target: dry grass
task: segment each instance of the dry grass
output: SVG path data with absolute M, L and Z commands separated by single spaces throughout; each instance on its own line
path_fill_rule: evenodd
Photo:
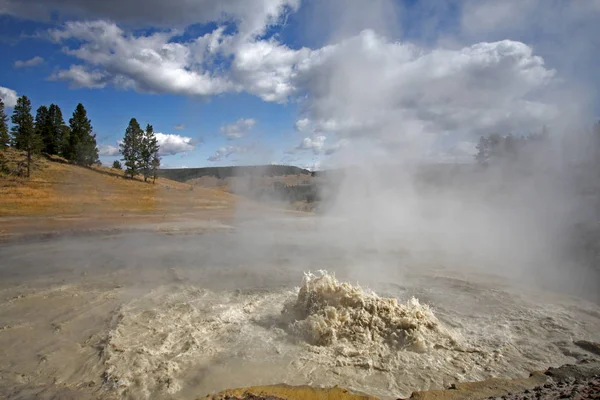
M 160 178 L 154 184 L 124 178 L 122 171 L 104 167 L 87 168 L 71 165 L 56 156 L 51 159 L 40 157 L 35 160 L 31 178 L 27 179 L 18 177 L 5 171 L 0 173 L 0 216 L 75 216 L 79 215 L 105 217 L 125 214 L 167 214 L 208 210 L 218 210 L 231 209 L 236 200 L 235 196 L 218 189 L 195 187 L 191 185 Z M 19 160 L 24 159 L 24 155 L 12 149 L 6 149 L 0 157 L 8 169 L 14 171 Z

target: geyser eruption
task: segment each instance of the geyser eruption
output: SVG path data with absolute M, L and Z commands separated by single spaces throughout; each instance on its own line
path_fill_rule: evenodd
M 456 348 L 457 342 L 435 316 L 429 306 L 422 304 L 414 297 L 404 304 L 400 303 L 394 298 L 382 298 L 361 288 L 345 282 L 340 282 L 332 275 L 323 270 L 316 274 L 306 273 L 296 299 L 286 304 L 282 312 L 284 317 L 293 320 L 290 324 L 291 331 L 313 344 L 321 346 L 347 346 L 346 352 L 362 352 L 374 350 L 374 354 L 408 349 L 419 352 L 423 352 L 436 348 Z

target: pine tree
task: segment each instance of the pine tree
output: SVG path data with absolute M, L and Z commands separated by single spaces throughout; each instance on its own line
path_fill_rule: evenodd
M 152 125 L 148 124 L 144 133 L 142 142 L 141 151 L 141 170 L 144 176 L 144 181 L 147 181 L 147 177 L 153 176 L 154 167 L 153 165 L 155 156 L 159 148 L 157 140 L 155 134 L 154 134 Z
M 49 154 L 57 154 L 55 155 L 63 154 L 63 149 L 67 144 L 64 137 L 65 125 L 60 107 L 54 104 L 51 104 L 48 109 L 48 126 L 47 135 L 44 141 L 44 145 L 45 151 Z
M 70 135 L 71 130 L 69 125 L 62 125 L 60 129 L 61 134 L 60 135 L 61 139 L 60 154 L 63 157 L 68 159 L 69 157 Z
M 92 127 L 91 122 L 87 117 L 87 113 L 83 105 L 79 103 L 76 108 L 71 119 L 69 120 L 70 126 L 70 131 L 68 151 L 68 158 L 79 165 L 90 166 L 95 163 L 99 163 L 98 150 L 96 140 L 96 135 L 92 133 Z
M 48 107 L 41 105 L 37 110 L 35 120 L 35 129 L 37 134 L 41 141 L 41 151 L 49 154 L 53 154 L 47 150 L 47 146 L 51 132 L 50 131 L 49 114 Z
M 122 170 L 122 165 L 119 160 L 114 160 L 112 166 L 113 170 L 114 169 Z
M 4 150 L 10 143 L 11 139 L 9 134 L 8 123 L 8 117 L 5 113 L 5 109 L 4 102 L 0 98 L 0 150 Z
M 17 149 L 25 151 L 27 154 L 27 177 L 30 177 L 32 156 L 39 151 L 41 144 L 40 137 L 36 133 L 33 117 L 31 114 L 31 104 L 29 99 L 25 96 L 21 96 L 17 101 L 11 120 L 13 124 L 12 130 L 15 146 Z
M 123 140 L 119 146 L 120 153 L 122 154 L 125 167 L 125 174 L 130 176 L 132 179 L 140 173 L 140 167 L 142 164 L 141 154 L 143 145 L 144 133 L 136 119 L 132 118 L 126 130 Z

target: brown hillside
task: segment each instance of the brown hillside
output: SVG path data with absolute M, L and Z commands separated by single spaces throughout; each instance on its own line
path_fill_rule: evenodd
M 30 180 L 17 176 L 18 162 L 24 159 L 24 155 L 12 148 L 0 152 L 0 167 L 4 167 L 0 173 L 0 214 L 1 230 L 6 231 L 13 222 L 26 220 L 33 226 L 40 221 L 49 219 L 74 221 L 81 218 L 107 221 L 111 219 L 118 220 L 122 223 L 130 217 L 147 221 L 153 218 L 193 213 L 208 214 L 212 216 L 224 216 L 231 212 L 237 197 L 216 188 L 203 188 L 162 178 L 158 179 L 155 184 L 124 178 L 122 171 L 104 167 L 85 168 L 69 164 L 59 157 L 39 157 L 35 159 Z

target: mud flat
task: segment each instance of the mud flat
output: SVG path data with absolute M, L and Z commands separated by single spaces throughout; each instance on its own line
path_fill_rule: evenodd
M 277 219 L 260 231 L 265 221 L 238 223 L 232 230 L 225 221 L 207 226 L 204 222 L 162 225 L 162 229 L 121 231 L 107 235 L 52 236 L 42 240 L 18 240 L 0 244 L 0 397 L 11 399 L 58 398 L 191 399 L 232 388 L 265 387 L 284 383 L 286 390 L 268 395 L 283 398 L 303 386 L 305 393 L 292 398 L 326 395 L 320 388 L 339 387 L 328 398 L 347 398 L 354 395 L 391 399 L 422 395 L 418 392 L 459 394 L 481 380 L 505 389 L 510 380 L 512 394 L 548 384 L 549 375 L 529 373 L 567 364 L 584 365 L 584 360 L 595 359 L 600 329 L 600 306 L 577 297 L 540 290 L 470 267 L 464 257 L 434 254 L 412 254 L 396 249 L 349 248 L 342 243 L 321 240 L 304 219 Z M 479 392 L 478 397 L 496 396 L 498 392 Z M 326 268 L 329 272 L 303 273 Z

